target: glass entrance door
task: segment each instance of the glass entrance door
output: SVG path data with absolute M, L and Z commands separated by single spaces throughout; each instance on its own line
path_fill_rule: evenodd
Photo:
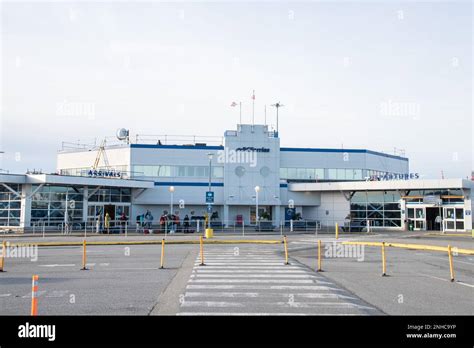
M 426 226 L 425 209 L 424 207 L 412 207 L 414 208 L 409 207 L 408 209 L 407 207 L 408 213 L 409 225 L 411 225 L 414 231 L 415 230 L 426 230 Z
M 444 221 L 443 219 L 444 226 L 444 230 L 447 231 L 453 231 L 464 230 L 464 209 L 461 207 L 444 207 Z

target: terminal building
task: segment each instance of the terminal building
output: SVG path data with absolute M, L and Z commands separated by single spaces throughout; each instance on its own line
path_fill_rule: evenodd
M 264 220 L 277 228 L 291 221 L 306 221 L 322 228 L 338 225 L 353 231 L 362 231 L 368 228 L 391 230 L 429 230 L 468 231 L 472 229 L 472 195 L 473 181 L 460 179 L 426 180 L 410 172 L 408 158 L 364 149 L 340 149 L 281 147 L 278 133 L 270 130 L 266 125 L 240 125 L 234 130 L 227 130 L 222 137 L 203 139 L 199 137 L 137 136 L 133 139 L 127 135 L 114 142 L 104 142 L 100 145 L 64 144 L 57 156 L 57 174 L 0 174 L 0 226 L 12 228 L 28 228 L 38 223 L 53 227 L 62 221 L 79 224 L 91 223 L 107 212 L 114 220 L 125 214 L 130 225 L 135 226 L 136 217 L 150 211 L 156 225 L 160 216 L 171 211 L 182 220 L 186 216 L 199 219 L 211 209 L 213 225 L 229 228 L 238 224 L 250 226 Z

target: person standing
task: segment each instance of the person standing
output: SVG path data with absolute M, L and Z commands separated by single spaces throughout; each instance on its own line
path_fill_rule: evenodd
M 190 226 L 188 214 L 187 216 L 186 214 L 183 220 L 184 232 L 185 233 L 189 233 L 189 226 Z
M 110 216 L 108 212 L 107 212 L 105 216 L 104 222 L 105 226 L 106 231 L 107 229 L 107 234 L 110 234 Z
M 121 227 L 121 232 L 124 232 L 125 230 L 126 225 L 127 221 L 127 218 L 124 212 L 122 212 L 122 213 L 119 219 L 120 219 Z

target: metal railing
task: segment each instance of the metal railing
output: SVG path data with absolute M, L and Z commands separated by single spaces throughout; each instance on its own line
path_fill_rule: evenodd
M 107 148 L 123 146 L 128 143 L 138 144 L 159 145 L 157 144 L 168 145 L 190 145 L 194 146 L 201 145 L 215 145 L 222 146 L 224 143 L 224 136 L 208 136 L 186 135 L 158 134 L 159 135 L 143 134 L 137 134 L 128 138 L 128 141 L 122 141 L 113 136 L 109 136 L 102 138 L 105 142 L 105 147 Z M 98 150 L 101 144 L 96 137 L 95 139 L 88 141 L 69 142 L 65 141 L 62 142 L 60 152 L 69 152 L 91 150 Z

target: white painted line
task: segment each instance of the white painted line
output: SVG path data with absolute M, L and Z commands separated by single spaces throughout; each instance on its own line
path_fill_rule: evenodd
M 421 274 L 419 275 L 425 276 L 430 278 L 439 280 L 447 282 L 451 282 L 450 280 L 438 277 L 425 274 L 418 273 Z M 473 285 L 466 283 L 458 281 L 455 281 L 455 283 L 461 285 L 470 287 L 474 288 L 474 285 Z
M 226 302 L 220 301 L 222 302 L 214 301 L 189 301 L 185 301 L 181 303 L 181 307 L 198 307 L 202 306 L 211 307 L 218 307 L 222 308 L 227 307 L 243 307 L 245 306 L 241 303 L 235 302 Z
M 53 291 L 49 294 L 44 297 L 53 298 L 58 298 L 63 297 L 69 293 L 69 290 L 57 290 Z
M 272 297 L 289 298 L 289 293 L 278 293 L 266 292 L 262 293 L 256 292 L 219 292 L 211 291 L 203 292 L 187 291 L 184 296 L 187 297 L 206 297 L 217 298 L 221 297 L 238 298 L 254 298 L 261 297 L 265 298 Z M 344 295 L 329 293 L 298 293 L 293 295 L 296 302 L 298 298 L 323 299 L 333 299 L 356 300 L 356 298 Z
M 357 308 L 372 309 L 376 309 L 373 307 L 364 306 L 348 302 L 291 302 L 293 303 L 285 302 L 277 302 L 275 305 L 286 307 L 295 308 L 304 308 L 327 307 L 342 307 Z
M 0 297 L 8 297 L 12 295 L 9 293 L 7 294 L 0 294 Z
M 317 314 L 313 313 L 300 313 L 296 312 L 292 313 L 285 313 L 277 312 L 277 313 L 257 312 L 253 313 L 249 312 L 242 313 L 234 312 L 182 312 L 176 314 L 179 316 L 305 316 L 309 315 L 328 316 L 353 316 L 368 315 L 363 313 L 332 313 Z
M 430 255 L 418 253 L 415 255 L 421 255 L 427 257 L 433 258 L 441 260 L 447 260 L 447 257 L 443 257 Z M 470 262 L 463 261 L 458 259 L 457 256 L 455 256 L 453 261 L 455 262 L 453 263 L 461 263 L 474 266 L 474 263 Z
M 335 291 L 344 292 L 344 290 L 327 286 L 311 285 L 302 286 L 290 285 L 204 285 L 190 284 L 185 287 L 188 289 L 196 289 L 205 290 L 203 289 L 212 290 L 230 290 L 234 289 L 257 290 L 310 290 L 315 291 L 319 290 L 324 291 Z
M 232 263 L 230 262 L 224 263 L 218 262 L 214 262 L 210 263 L 205 259 L 204 263 L 207 265 L 207 264 L 212 265 L 234 265 L 251 266 L 266 265 L 268 266 L 275 265 L 275 266 L 284 264 L 284 261 L 272 263 L 247 263 L 241 262 L 243 263 L 237 262 Z M 200 262 L 196 262 L 195 265 L 200 265 Z
M 311 280 L 291 279 L 286 280 L 278 279 L 190 279 L 189 282 L 198 283 L 289 283 L 312 284 L 316 281 Z
M 213 270 L 240 269 L 248 270 L 249 269 L 255 269 L 276 270 L 305 270 L 305 268 L 298 266 L 290 266 L 292 265 L 285 266 L 281 265 L 281 266 L 224 266 L 205 265 L 207 266 L 202 266 L 196 267 L 193 269 L 200 270 Z
M 211 270 L 203 268 L 197 268 L 192 271 L 198 274 L 208 273 L 217 274 L 227 274 L 246 273 L 244 274 L 251 273 L 256 273 L 254 272 L 263 273 L 277 274 L 286 273 L 284 274 L 291 273 L 296 273 L 305 274 L 308 272 L 304 270 L 291 269 L 289 270 L 273 270 L 269 269 L 259 270 L 237 270 L 239 269 L 231 270 Z
M 296 275 L 288 274 L 246 274 L 242 275 L 230 274 L 226 275 L 218 274 L 203 274 L 199 274 L 191 275 L 192 278 L 198 278 L 196 277 L 203 278 L 305 278 L 310 279 L 321 278 L 319 277 L 307 274 Z
M 73 264 L 47 264 L 45 265 L 37 265 L 40 267 L 52 267 L 50 268 L 55 267 L 72 267 L 77 265 Z
M 256 259 L 258 258 L 238 257 L 210 257 L 206 257 L 205 256 L 204 261 L 215 261 L 219 262 L 223 261 L 234 262 L 260 262 L 264 261 L 269 262 L 279 262 L 284 258 L 280 257 L 264 258 Z M 197 259 L 195 260 L 199 262 L 200 262 L 201 258 Z
M 253 292 L 186 292 L 184 297 L 230 297 L 232 298 L 236 297 L 240 297 L 255 298 L 259 296 L 259 293 Z
M 111 264 L 109 263 L 100 263 L 100 266 L 108 266 Z
M 38 291 L 36 292 L 37 296 L 38 297 L 46 293 L 46 291 L 44 290 L 40 291 Z M 26 295 L 22 296 L 22 298 L 31 298 L 32 294 L 31 292 Z
M 121 268 L 109 268 L 108 270 L 114 271 L 115 270 L 156 270 L 160 268 L 154 267 L 147 268 L 145 267 L 139 267 L 135 268 L 129 267 L 125 267 Z

